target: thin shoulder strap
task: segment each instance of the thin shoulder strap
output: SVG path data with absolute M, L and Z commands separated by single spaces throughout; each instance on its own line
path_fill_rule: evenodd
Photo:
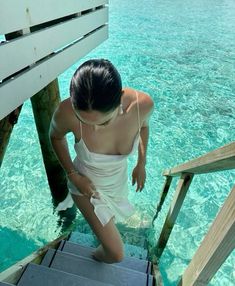
M 139 96 L 137 91 L 134 92 L 136 92 L 137 104 L 137 113 L 138 119 L 139 129 L 139 133 L 141 129 L 140 117 L 139 104 Z
M 80 121 L 79 120 L 80 126 L 81 140 L 82 138 L 82 122 Z

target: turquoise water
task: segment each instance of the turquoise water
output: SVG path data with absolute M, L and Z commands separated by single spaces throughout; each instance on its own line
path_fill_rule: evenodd
M 108 58 L 116 65 L 122 75 L 124 86 L 130 86 L 148 92 L 155 100 L 155 109 L 151 122 L 151 135 L 149 143 L 147 178 L 145 190 L 140 194 L 136 194 L 131 186 L 130 198 L 137 210 L 137 218 L 145 224 L 151 222 L 164 180 L 161 174 L 164 169 L 169 168 L 233 141 L 235 137 L 235 82 L 235 4 L 233 0 L 223 1 L 201 0 L 194 2 L 188 0 L 180 1 L 151 1 L 145 2 L 138 0 L 129 1 L 112 0 L 110 6 L 110 35 L 108 40 L 59 77 L 62 98 L 67 98 L 69 81 L 78 64 L 89 58 L 97 57 Z M 32 113 L 30 102 L 26 102 L 19 120 L 14 130 L 0 173 L 0 270 L 4 269 L 16 261 L 59 235 L 60 231 L 57 214 L 53 212 L 49 188 L 47 183 Z M 165 285 L 175 285 L 195 252 L 233 185 L 235 172 L 226 172 L 195 177 L 160 263 Z M 234 285 L 235 277 L 235 251 L 228 258 L 211 282 L 213 286 Z M 149 240 L 153 244 L 157 239 L 177 183 L 175 179 L 161 214 L 149 234 Z M 129 172 L 134 167 L 135 158 L 130 160 Z M 72 147 L 72 137 L 68 136 L 70 147 Z

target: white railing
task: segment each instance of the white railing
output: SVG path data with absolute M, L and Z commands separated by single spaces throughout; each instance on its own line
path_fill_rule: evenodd
M 0 44 L 0 120 L 55 79 L 58 75 L 64 71 L 86 54 L 105 40 L 108 36 L 108 0 L 88 0 L 84 1 L 72 0 L 68 1 L 44 0 L 27 0 L 18 1 L 0 0 L 0 35 L 5 35 L 6 41 Z

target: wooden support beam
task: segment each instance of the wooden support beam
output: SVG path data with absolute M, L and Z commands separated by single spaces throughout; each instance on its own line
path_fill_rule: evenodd
M 220 267 L 235 247 L 235 185 L 231 192 L 213 223 L 210 228 L 208 232 L 183 275 L 178 285 L 185 286 L 206 286 L 210 281 Z
M 222 147 L 212 151 L 200 157 L 183 164 L 182 164 L 170 169 L 163 172 L 163 175 L 170 176 L 179 176 L 182 172 L 187 173 L 199 174 L 212 172 L 225 170 L 234 169 L 235 167 L 235 141 Z
M 170 176 L 166 176 L 166 179 L 161 193 L 160 200 L 158 204 L 156 209 L 156 213 L 153 218 L 152 222 L 152 226 L 154 222 L 157 218 L 158 216 L 158 214 L 161 210 L 163 204 L 167 195 L 172 181 L 172 177 Z
M 154 251 L 153 257 L 154 256 L 156 260 L 160 260 L 159 259 L 163 252 L 168 240 L 180 210 L 186 195 L 193 178 L 193 174 L 182 174 L 176 189 L 174 197 L 168 212 L 167 217 L 164 224 L 158 241 L 156 247 L 153 249 Z M 158 262 L 159 261 L 154 261 L 154 263 Z
M 19 107 L 4 118 L 1 120 L 0 121 L 0 167 L 1 167 L 6 150 L 10 139 L 11 134 L 13 130 L 15 124 L 16 124 L 21 111 L 22 106 Z
M 50 122 L 53 114 L 60 101 L 59 88 L 58 84 L 58 80 L 56 79 L 43 89 L 32 97 L 31 100 L 35 120 L 42 152 L 44 163 L 49 184 L 54 201 L 55 205 L 65 199 L 68 193 L 67 182 L 64 171 L 59 162 L 53 150 L 50 142 L 48 133 L 49 133 Z

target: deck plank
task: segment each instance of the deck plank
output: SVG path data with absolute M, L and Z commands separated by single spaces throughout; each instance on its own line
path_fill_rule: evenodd
M 88 258 L 92 259 L 92 253 L 95 249 L 96 248 L 82 246 L 78 244 L 67 241 L 66 241 L 62 249 L 63 252 L 71 253 L 72 254 L 77 255 Z M 130 257 L 125 257 L 123 261 L 115 264 L 115 265 L 135 270 L 140 272 L 147 273 L 149 268 L 148 265 L 148 261 L 144 260 L 142 260 Z
M 50 251 L 47 251 L 47 252 L 43 258 L 40 264 L 44 266 L 49 267 L 54 257 L 55 253 L 55 250 L 54 252 Z
M 66 285 L 75 286 L 113 286 L 113 284 L 107 283 L 103 283 L 83 277 L 68 273 L 67 273 L 57 270 L 40 265 L 34 264 L 29 264 L 26 270 L 20 280 L 17 286 L 53 286 L 62 286 Z
M 148 277 L 149 275 L 130 269 L 122 267 L 112 264 L 101 263 L 91 259 L 59 251 L 57 251 L 55 256 L 50 267 L 55 269 L 85 277 L 102 282 L 107 283 L 111 282 L 114 286 L 143 286 L 147 285 Z M 53 251 L 54 250 L 48 250 Z

